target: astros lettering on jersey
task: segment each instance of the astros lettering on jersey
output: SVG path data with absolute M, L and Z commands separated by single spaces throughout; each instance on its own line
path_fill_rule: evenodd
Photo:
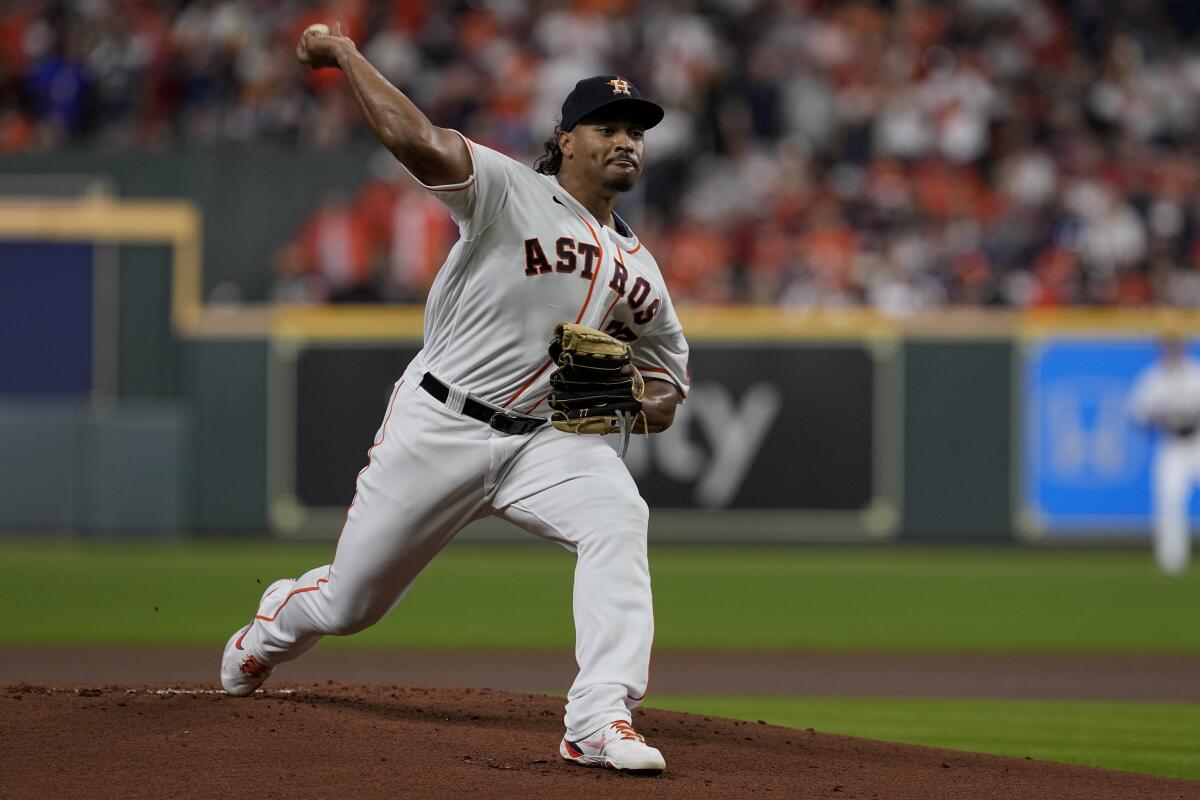
M 656 261 L 625 223 L 614 215 L 619 231 L 602 225 L 551 176 L 543 175 L 493 150 L 468 140 L 473 164 L 471 177 L 461 184 L 429 188 L 448 206 L 462 233 L 433 284 L 426 308 L 422 364 L 446 383 L 463 386 L 481 400 L 521 413 L 548 417 L 544 401 L 549 392 L 550 361 L 545 348 L 555 324 L 565 320 L 600 329 L 634 345 L 634 362 L 648 377 L 669 380 L 686 396 L 688 347 Z

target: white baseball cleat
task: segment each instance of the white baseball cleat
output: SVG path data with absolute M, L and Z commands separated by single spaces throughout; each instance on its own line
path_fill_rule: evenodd
M 666 768 L 665 760 L 659 750 L 646 744 L 644 737 L 636 732 L 628 721 L 618 720 L 607 725 L 590 735 L 577 741 L 562 740 L 559 748 L 562 759 L 586 766 L 604 767 L 637 775 L 660 775 Z
M 263 664 L 254 656 L 242 649 L 242 640 L 253 624 L 253 620 L 250 624 L 234 632 L 228 640 L 223 652 L 220 674 L 222 687 L 227 694 L 234 696 L 245 696 L 253 693 L 271 675 L 272 667 Z M 268 586 L 261 597 L 256 616 L 273 617 L 280 607 L 295 583 L 295 579 L 279 579 Z

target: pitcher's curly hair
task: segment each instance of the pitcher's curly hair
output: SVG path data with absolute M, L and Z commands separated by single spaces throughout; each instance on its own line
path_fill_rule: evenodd
M 545 142 L 545 152 L 538 160 L 535 165 L 535 172 L 546 175 L 557 175 L 561 167 L 563 154 L 558 144 L 558 137 L 562 133 L 561 124 L 556 124 L 553 134 Z

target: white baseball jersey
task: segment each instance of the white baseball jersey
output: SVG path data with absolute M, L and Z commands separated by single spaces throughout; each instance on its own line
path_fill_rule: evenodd
M 546 350 L 555 325 L 566 320 L 602 329 L 634 345 L 634 362 L 651 377 L 672 381 L 686 393 L 688 349 L 656 263 L 630 230 L 604 227 L 556 182 L 494 151 L 468 142 L 473 164 L 471 177 L 460 185 L 429 187 L 450 209 L 462 232 L 433 286 L 426 308 L 425 346 L 397 382 L 357 486 L 332 562 L 270 587 L 251 623 L 230 637 L 222 662 L 222 683 L 232 694 L 252 691 L 271 667 L 299 656 L 324 635 L 349 635 L 379 620 L 401 599 L 426 565 L 464 526 L 481 517 L 496 516 L 577 552 L 573 595 L 579 672 L 569 693 L 564 720 L 568 739 L 575 742 L 616 721 L 628 721 L 647 691 L 654 624 L 647 552 L 648 509 L 626 467 L 602 437 L 564 433 L 547 424 L 527 434 L 510 435 L 462 413 L 464 394 L 518 412 L 545 416 L 551 363 Z M 451 396 L 443 403 L 420 386 L 426 370 L 451 387 Z
M 657 263 L 631 230 L 618 231 L 603 225 L 551 177 L 464 138 L 471 154 L 472 174 L 464 183 L 427 188 L 448 206 L 462 233 L 432 286 L 426 307 L 421 365 L 445 383 L 462 387 L 479 399 L 519 413 L 548 416 L 546 405 L 551 365 L 546 349 L 556 324 L 566 321 L 601 329 L 634 345 L 634 362 L 647 377 L 672 381 L 685 396 L 689 385 L 687 344 Z
M 1189 357 L 1172 363 L 1160 361 L 1149 368 L 1140 376 L 1134 388 L 1131 402 L 1133 415 L 1140 423 L 1176 429 L 1200 424 L 1200 363 Z

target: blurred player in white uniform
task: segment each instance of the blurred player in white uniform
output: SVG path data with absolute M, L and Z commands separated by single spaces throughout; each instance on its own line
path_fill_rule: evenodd
M 1200 362 L 1189 356 L 1182 338 L 1172 336 L 1163 340 L 1160 359 L 1139 376 L 1132 394 L 1132 414 L 1139 423 L 1157 430 L 1160 438 L 1153 467 L 1154 519 L 1154 552 L 1159 568 L 1168 575 L 1179 575 L 1187 568 L 1190 558 L 1190 534 L 1188 522 L 1188 506 L 1193 486 L 1200 478 Z
M 563 118 L 537 171 L 435 124 L 365 60 L 348 37 L 309 29 L 297 47 L 300 59 L 311 66 L 340 68 L 374 132 L 415 178 L 447 206 L 461 233 L 431 288 L 426 307 L 423 348 L 397 383 L 347 516 L 332 563 L 269 586 L 250 625 L 233 633 L 222 657 L 221 682 L 229 694 L 250 695 L 276 665 L 300 655 L 325 635 L 351 634 L 377 622 L 398 602 L 432 558 L 471 521 L 494 514 L 577 553 L 573 601 L 579 674 L 569 693 L 560 756 L 574 763 L 656 775 L 666 767 L 662 755 L 631 727 L 631 712 L 647 692 L 653 620 L 647 552 L 647 507 L 622 461 L 600 436 L 566 433 L 548 425 L 551 366 L 546 347 L 557 324 L 565 322 L 596 328 L 633 345 L 633 364 L 647 378 L 636 433 L 665 430 L 687 388 L 687 345 L 655 260 L 612 208 L 642 171 L 644 131 L 660 122 L 664 112 L 618 74 L 581 80 L 563 103 Z

